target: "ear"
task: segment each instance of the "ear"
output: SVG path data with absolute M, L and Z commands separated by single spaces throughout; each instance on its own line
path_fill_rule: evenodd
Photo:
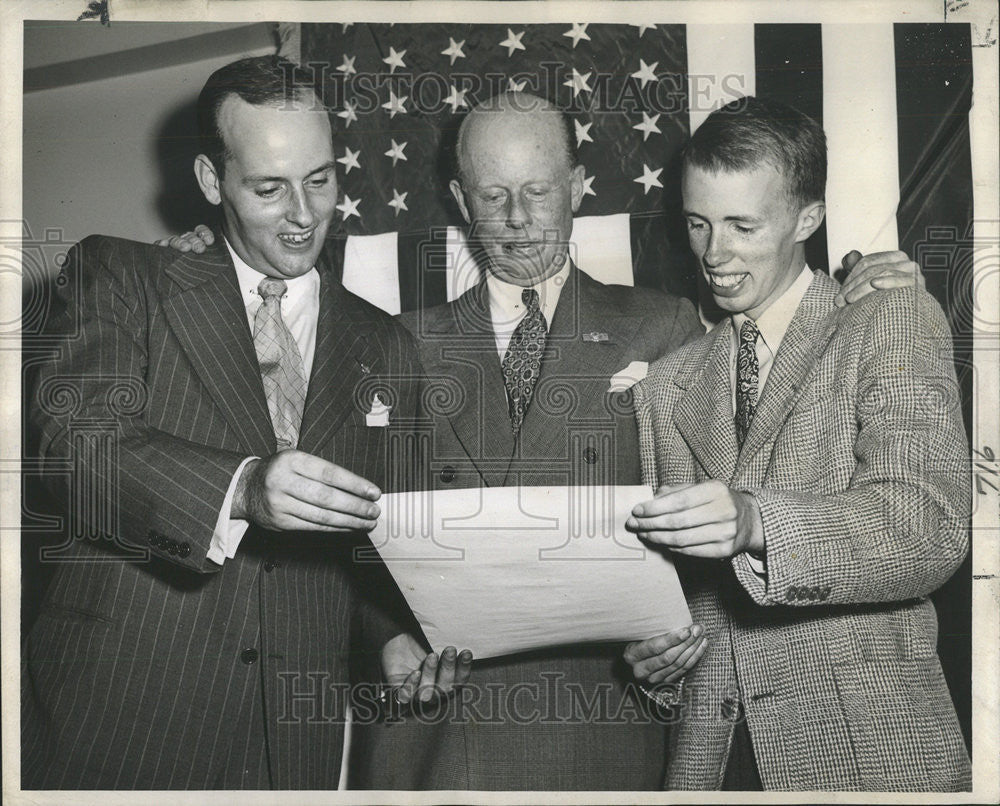
M 582 201 L 584 193 L 584 181 L 585 169 L 582 164 L 573 168 L 570 175 L 571 197 L 571 208 L 573 213 L 576 213 Z
M 212 162 L 205 154 L 199 154 L 196 158 L 194 164 L 194 170 L 199 187 L 208 202 L 214 205 L 219 205 L 221 201 L 220 179 Z
M 798 243 L 804 242 L 819 228 L 823 221 L 825 216 L 825 202 L 821 201 L 817 201 L 806 205 L 799 211 L 795 241 Z
M 449 184 L 449 188 L 459 207 L 464 219 L 467 224 L 471 224 L 471 216 L 465 198 L 461 184 L 457 179 L 453 179 Z

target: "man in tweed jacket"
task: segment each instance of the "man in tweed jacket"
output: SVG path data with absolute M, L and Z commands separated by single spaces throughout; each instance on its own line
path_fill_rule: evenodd
M 671 680 L 687 668 L 669 760 L 668 789 L 705 789 L 954 791 L 971 787 L 970 763 L 936 652 L 937 617 L 928 596 L 958 568 L 967 550 L 970 478 L 947 322 L 935 300 L 921 290 L 878 291 L 846 309 L 835 307 L 837 283 L 805 266 L 803 243 L 822 222 L 826 140 L 818 125 L 791 108 L 749 97 L 720 109 L 695 133 L 684 157 L 683 193 L 690 238 L 716 303 L 731 315 L 712 332 L 656 363 L 635 390 L 644 479 L 658 489 L 655 498 L 636 507 L 629 527 L 675 552 L 694 620 L 703 626 L 708 646 L 697 665 L 660 639 L 630 645 L 625 654 L 638 678 L 654 683 Z M 749 428 L 740 434 L 740 402 L 736 379 L 750 392 Z M 740 350 L 740 336 L 754 345 L 755 358 Z

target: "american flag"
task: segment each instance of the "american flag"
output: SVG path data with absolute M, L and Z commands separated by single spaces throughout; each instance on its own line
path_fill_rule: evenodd
M 825 125 L 830 145 L 827 225 L 809 242 L 809 265 L 829 269 L 852 247 L 866 251 L 901 248 L 913 255 L 925 247 L 930 230 L 966 238 L 973 218 L 968 116 L 972 91 L 970 25 L 962 23 L 866 24 L 490 24 L 439 23 L 405 24 L 346 22 L 301 25 L 298 59 L 323 73 L 325 100 L 333 111 L 342 200 L 336 218 L 348 241 L 345 284 L 392 313 L 455 298 L 479 278 L 464 246 L 463 223 L 446 185 L 453 175 L 452 144 L 461 117 L 471 106 L 507 89 L 520 88 L 550 98 L 571 114 L 587 188 L 574 229 L 574 256 L 581 268 L 604 282 L 647 285 L 696 298 L 696 279 L 679 210 L 678 152 L 688 135 L 717 105 L 745 94 L 769 95 L 795 105 Z M 947 286 L 946 272 L 924 266 L 931 289 L 952 311 L 968 302 Z

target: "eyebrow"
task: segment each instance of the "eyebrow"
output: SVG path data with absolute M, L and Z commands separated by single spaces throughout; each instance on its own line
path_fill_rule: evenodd
M 251 175 L 244 178 L 243 184 L 255 184 L 263 182 L 279 182 L 286 181 L 287 177 L 277 176 Z M 329 161 L 312 170 L 306 174 L 306 179 L 319 173 L 331 170 L 335 168 L 335 161 Z
M 735 215 L 731 215 L 726 217 L 722 220 L 728 222 L 730 221 L 760 224 L 764 220 L 757 217 L 747 215 L 743 216 Z M 707 218 L 703 215 L 694 211 L 684 210 L 683 214 L 686 216 L 691 216 L 707 220 Z

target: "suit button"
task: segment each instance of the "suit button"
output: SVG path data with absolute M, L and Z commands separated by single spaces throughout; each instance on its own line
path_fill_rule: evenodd
M 594 447 L 589 447 L 584 450 L 583 454 L 583 458 L 586 463 L 591 465 L 596 463 L 598 459 L 598 452 Z
M 259 656 L 259 651 L 255 648 L 246 648 L 241 653 L 240 658 L 243 663 L 247 665 L 251 665 L 257 661 Z
M 179 557 L 184 558 L 188 557 L 191 552 L 191 547 L 187 542 L 180 544 L 177 553 Z
M 167 544 L 166 551 L 171 555 L 176 555 L 178 552 L 178 545 L 175 541 L 171 540 Z
M 450 466 L 445 466 L 440 473 L 440 478 L 443 483 L 450 483 L 455 479 L 456 475 L 455 467 Z
M 730 722 L 736 723 L 742 721 L 744 717 L 744 711 L 742 702 L 734 697 L 727 697 L 723 699 L 721 706 L 721 714 L 724 719 Z
M 272 559 L 268 559 L 264 561 L 263 566 L 264 571 L 268 573 L 272 572 L 279 564 L 278 562 Z

